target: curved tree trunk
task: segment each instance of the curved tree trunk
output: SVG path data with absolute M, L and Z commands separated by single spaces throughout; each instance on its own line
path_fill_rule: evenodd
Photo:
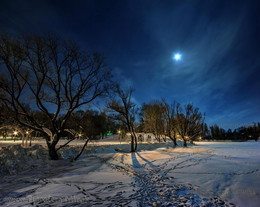
M 56 137 L 55 136 L 56 136 L 55 134 L 53 140 L 51 143 L 50 140 L 51 140 L 49 136 L 47 136 L 45 137 L 48 148 L 49 154 L 51 160 L 58 160 L 59 158 L 58 154 L 56 150 L 56 146 L 58 142 L 59 139 Z
M 173 147 L 179 146 L 178 145 L 177 143 L 176 132 L 173 133 L 173 137 L 172 138 L 172 133 L 170 132 L 168 132 L 168 136 L 172 141 L 174 146 Z
M 178 145 L 175 137 L 173 138 L 174 137 L 169 137 L 172 141 L 174 146 L 172 147 L 176 147 Z
M 162 138 L 165 143 L 167 141 L 166 136 Z
M 87 145 L 90 139 L 88 138 L 85 143 L 78 155 L 74 158 L 74 162 L 75 161 L 80 157 Z

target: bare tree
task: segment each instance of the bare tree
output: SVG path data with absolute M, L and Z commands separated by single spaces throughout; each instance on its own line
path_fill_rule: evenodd
M 156 139 L 160 142 L 160 138 L 164 133 L 163 113 L 163 111 L 162 104 L 158 101 L 153 101 L 148 104 L 144 104 L 142 107 L 143 123 L 145 132 L 153 133 Z
M 55 160 L 59 158 L 56 150 L 56 146 L 60 139 L 62 134 L 66 128 L 66 124 L 68 119 L 74 110 L 82 106 L 90 103 L 97 98 L 102 96 L 107 92 L 110 75 L 105 66 L 103 57 L 98 53 L 87 54 L 80 50 L 75 43 L 51 36 L 28 36 L 21 38 L 13 38 L 6 36 L 0 36 L 0 62 L 1 72 L 5 79 L 0 81 L 0 89 L 5 92 L 6 96 L 0 98 L 10 110 L 15 112 L 15 117 L 19 124 L 42 133 L 46 140 L 50 157 Z M 51 124 L 49 130 L 42 124 L 38 122 L 26 107 L 28 103 L 32 109 L 40 111 L 45 114 Z
M 168 136 L 172 141 L 175 148 L 177 145 L 177 128 L 176 111 L 176 102 L 172 103 L 174 104 L 168 104 L 163 98 L 162 101 L 162 106 L 164 119 L 165 125 L 165 132 L 166 136 Z
M 176 128 L 178 133 L 181 137 L 184 143 L 185 148 L 187 145 L 187 140 L 189 140 L 192 142 L 200 135 L 202 131 L 202 127 L 201 127 L 204 121 L 203 115 L 199 112 L 199 108 L 194 108 L 192 104 L 188 104 L 184 106 L 184 110 L 180 105 L 181 104 L 177 104 L 176 107 L 176 112 L 177 128 Z
M 127 130 L 131 135 L 131 152 L 135 152 L 137 149 L 137 138 L 134 127 L 136 114 L 137 114 L 137 110 L 136 106 L 132 101 L 132 90 L 131 88 L 127 90 L 123 90 L 117 85 L 115 91 L 118 97 L 118 99 L 114 99 L 108 104 L 108 108 L 112 110 L 112 112 L 114 112 L 115 119 L 119 120 L 122 123 L 126 126 Z

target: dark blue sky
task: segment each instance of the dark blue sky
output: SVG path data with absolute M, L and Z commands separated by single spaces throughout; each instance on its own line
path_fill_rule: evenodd
M 99 51 L 106 57 L 108 65 L 113 72 L 116 79 L 120 80 L 124 86 L 131 86 L 135 88 L 134 97 L 138 104 L 163 97 L 170 101 L 175 100 L 182 103 L 192 103 L 206 113 L 206 122 L 210 124 L 216 123 L 225 128 L 234 128 L 260 121 L 260 2 L 256 0 L 213 0 L 180 0 L 176 1 L 172 0 L 123 0 L 59 1 L 51 0 L 47 1 L 10 0 L 0 3 L 0 31 L 18 34 L 29 33 L 54 33 L 76 41 L 83 49 Z M 182 61 L 174 62 L 172 57 L 175 52 L 182 52 Z

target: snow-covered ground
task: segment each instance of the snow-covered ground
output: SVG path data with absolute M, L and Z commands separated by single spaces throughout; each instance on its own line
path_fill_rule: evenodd
M 169 175 L 173 175 L 177 182 L 185 185 L 190 184 L 195 188 L 200 195 L 213 196 L 219 196 L 224 199 L 227 199 L 240 206 L 251 207 L 257 207 L 260 203 L 260 142 L 256 142 L 198 142 L 196 147 L 190 148 L 193 154 L 189 159 L 183 159 L 183 163 L 178 166 L 175 170 L 170 172 Z M 175 149 L 182 153 L 183 153 L 183 149 Z M 196 150 L 200 150 L 197 153 Z
M 141 144 L 137 153 L 129 153 L 129 144 L 107 141 L 109 142 L 93 143 L 85 155 L 75 162 L 71 162 L 67 160 L 49 161 L 42 166 L 32 167 L 18 175 L 6 176 L 0 179 L 0 205 L 7 206 L 129 206 L 233 206 L 233 203 L 240 206 L 253 207 L 259 206 L 260 200 L 260 142 L 198 142 L 196 146 L 185 148 L 180 147 L 173 149 L 164 144 Z

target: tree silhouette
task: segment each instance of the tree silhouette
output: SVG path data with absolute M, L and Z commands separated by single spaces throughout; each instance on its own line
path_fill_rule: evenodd
M 42 133 L 46 140 L 51 159 L 58 159 L 58 155 L 56 151 L 56 146 L 66 128 L 67 121 L 71 115 L 73 111 L 81 106 L 91 103 L 93 100 L 106 94 L 108 90 L 110 75 L 104 63 L 103 57 L 98 53 L 87 54 L 80 50 L 78 46 L 71 41 L 67 41 L 53 36 L 27 36 L 20 38 L 13 38 L 2 35 L 0 38 L 0 56 L 1 72 L 4 77 L 0 83 L 0 88 L 6 95 L 0 97 L 10 111 L 15 112 L 15 117 L 18 123 L 26 127 Z M 26 106 L 28 104 L 33 109 L 44 114 L 50 123 L 49 130 L 43 124 L 39 122 Z M 59 119 L 62 115 L 62 120 Z
M 132 101 L 132 92 L 133 90 L 131 88 L 127 90 L 122 90 L 117 84 L 115 91 L 116 95 L 117 93 L 117 98 L 115 98 L 108 104 L 108 108 L 111 109 L 111 113 L 112 112 L 115 119 L 120 121 L 131 135 L 131 152 L 135 152 L 137 149 L 137 137 L 135 131 L 135 118 L 137 113 L 137 109 L 135 104 Z

